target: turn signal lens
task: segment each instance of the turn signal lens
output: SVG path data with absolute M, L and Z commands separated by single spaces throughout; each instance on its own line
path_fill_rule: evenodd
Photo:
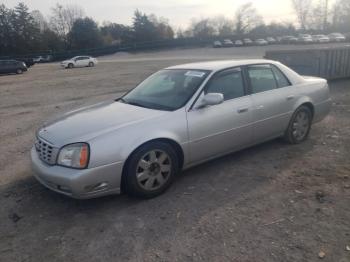
M 83 168 L 87 166 L 88 160 L 88 146 L 84 144 L 81 148 L 80 155 L 80 167 Z

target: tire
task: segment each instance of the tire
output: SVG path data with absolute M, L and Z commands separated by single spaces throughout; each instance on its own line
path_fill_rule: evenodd
M 23 74 L 23 70 L 21 69 L 17 69 L 16 72 L 16 74 Z
M 71 63 L 69 65 L 68 63 L 68 68 L 71 69 L 75 66 Z
M 141 198 L 146 198 L 146 199 L 155 197 L 163 193 L 172 183 L 179 170 L 179 162 L 178 157 L 173 147 L 166 143 L 157 141 L 144 144 L 140 147 L 132 154 L 127 162 L 124 179 L 125 190 L 128 195 Z
M 89 67 L 94 67 L 94 63 L 92 62 L 90 62 L 89 65 Z
M 309 134 L 311 128 L 312 120 L 312 113 L 309 107 L 302 105 L 295 111 L 291 119 L 287 129 L 285 133 L 284 138 L 288 143 L 293 144 L 298 144 L 306 140 Z

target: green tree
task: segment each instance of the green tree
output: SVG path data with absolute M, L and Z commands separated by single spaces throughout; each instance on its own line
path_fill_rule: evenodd
M 104 23 L 104 24 L 101 28 L 101 33 L 103 38 L 106 45 L 117 44 L 122 44 L 129 43 L 132 41 L 133 37 L 133 31 L 131 27 L 120 24 L 112 23 Z
M 14 9 L 11 13 L 11 21 L 13 29 L 15 33 L 14 38 L 15 44 L 14 42 L 16 52 L 21 54 L 35 51 L 40 43 L 40 30 L 34 20 L 29 11 L 28 7 L 23 3 L 19 3 Z
M 147 15 L 142 13 L 138 10 L 136 10 L 134 14 L 133 20 L 133 24 L 134 40 L 137 42 L 153 41 L 159 39 L 157 36 L 157 31 L 156 27 L 150 20 Z
M 76 49 L 94 48 L 102 45 L 102 38 L 97 24 L 93 19 L 89 18 L 80 18 L 75 21 L 73 25 L 71 30 L 68 35 L 68 39 L 70 43 L 70 47 Z
M 0 54 L 5 55 L 3 54 L 9 53 L 14 51 L 14 29 L 12 25 L 12 19 L 14 16 L 12 10 L 8 9 L 4 4 L 1 4 L 0 7 Z

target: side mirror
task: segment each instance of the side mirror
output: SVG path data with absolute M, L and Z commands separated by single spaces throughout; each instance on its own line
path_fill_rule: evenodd
M 223 94 L 219 93 L 208 93 L 203 96 L 198 105 L 196 108 L 202 108 L 208 106 L 217 105 L 223 103 L 224 99 L 224 98 Z

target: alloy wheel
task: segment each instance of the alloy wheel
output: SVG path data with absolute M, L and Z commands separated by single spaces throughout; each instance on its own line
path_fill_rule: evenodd
M 299 141 L 303 140 L 306 135 L 307 135 L 310 125 L 310 117 L 308 113 L 304 111 L 299 111 L 295 117 L 292 127 L 292 133 L 295 139 Z
M 168 180 L 170 178 L 172 167 L 171 159 L 167 153 L 163 151 L 159 150 L 153 150 L 146 153 L 139 161 L 136 170 L 136 176 L 138 185 L 142 188 L 147 191 L 151 191 L 156 190 L 162 187 Z

